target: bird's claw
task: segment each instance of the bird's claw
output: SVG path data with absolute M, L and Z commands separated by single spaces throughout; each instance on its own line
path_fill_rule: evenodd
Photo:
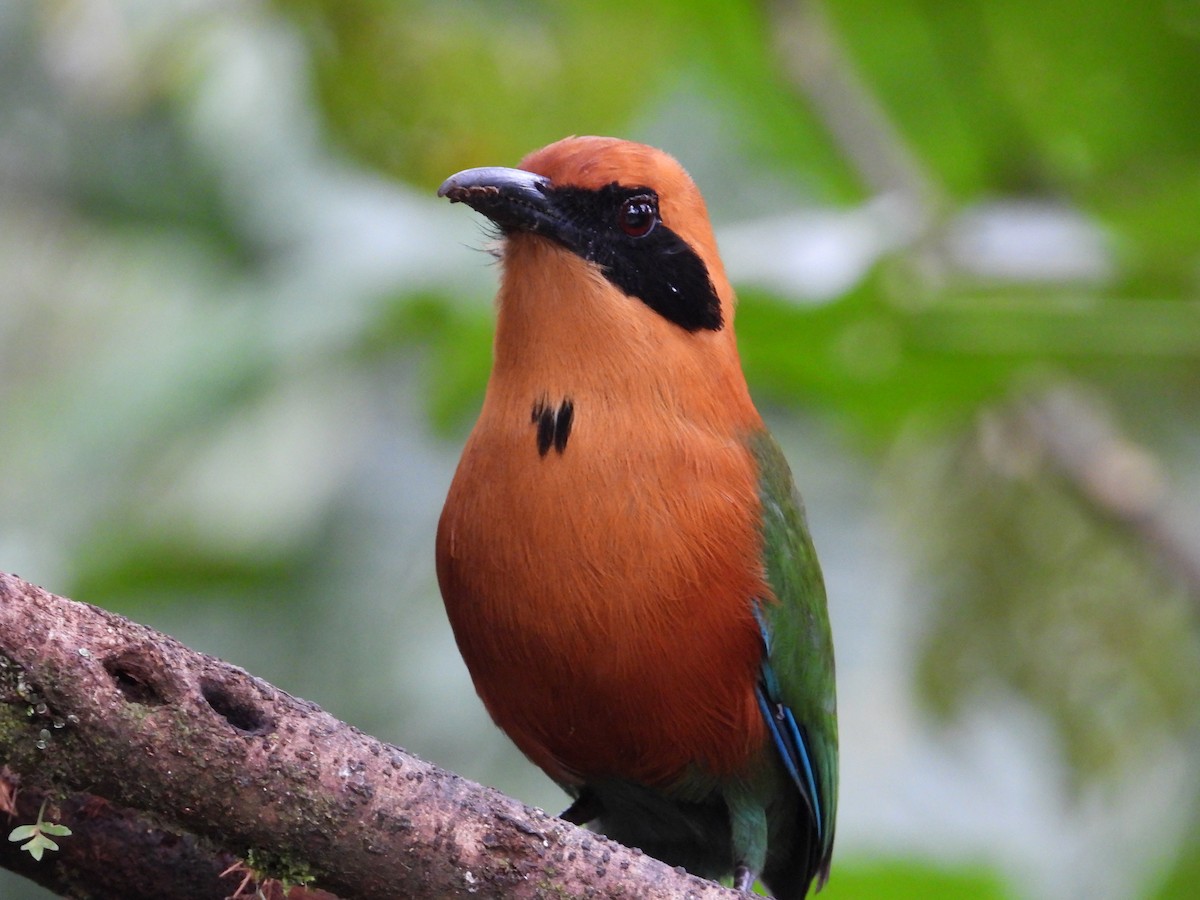
M 745 864 L 738 864 L 734 870 L 733 888 L 738 891 L 747 894 L 753 894 L 753 885 L 756 879 L 754 874 Z

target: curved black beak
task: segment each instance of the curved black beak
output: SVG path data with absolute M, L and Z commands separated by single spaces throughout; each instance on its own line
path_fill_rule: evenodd
M 554 234 L 560 219 L 554 210 L 549 191 L 552 182 L 547 178 L 524 170 L 502 167 L 482 167 L 464 170 L 451 176 L 439 187 L 437 195 L 453 202 L 465 203 L 489 218 L 505 233 L 520 231 Z

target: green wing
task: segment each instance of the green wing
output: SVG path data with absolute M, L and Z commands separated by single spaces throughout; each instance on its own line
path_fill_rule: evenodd
M 762 604 L 759 613 L 767 649 L 760 695 L 769 727 L 799 790 L 814 805 L 811 835 L 816 838 L 814 867 L 822 884 L 827 876 L 835 828 L 837 793 L 837 736 L 834 658 L 823 578 L 808 529 L 802 500 L 797 492 L 786 460 L 773 438 L 765 430 L 752 438 L 750 445 L 759 468 L 759 488 L 763 511 L 764 554 L 768 579 L 778 602 Z M 816 797 L 810 798 L 814 786 Z

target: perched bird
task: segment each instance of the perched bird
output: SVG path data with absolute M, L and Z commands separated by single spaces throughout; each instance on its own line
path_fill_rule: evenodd
M 461 171 L 443 182 L 438 195 L 472 206 L 499 228 L 502 271 L 491 374 L 479 419 L 468 440 L 441 515 L 437 538 L 437 577 L 458 645 L 489 714 L 525 754 L 575 799 L 563 816 L 704 877 L 733 876 L 734 886 L 748 893 L 757 877 L 781 900 L 802 897 L 828 877 L 835 823 L 837 751 L 833 653 L 822 577 L 789 467 L 750 399 L 733 335 L 734 295 L 724 272 L 703 199 L 690 177 L 672 157 L 649 146 L 603 137 L 570 137 L 533 152 L 516 169 L 492 167 Z

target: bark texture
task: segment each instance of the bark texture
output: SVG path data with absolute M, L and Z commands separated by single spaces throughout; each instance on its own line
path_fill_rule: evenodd
M 0 573 L 0 759 L 7 764 L 9 786 L 18 782 L 35 798 L 48 789 L 47 820 L 62 821 L 76 831 L 34 869 L 62 870 L 50 886 L 70 896 L 230 896 L 241 877 L 211 878 L 247 853 L 267 875 L 312 876 L 314 886 L 342 898 L 628 898 L 705 900 L 740 896 L 454 775 L 349 727 L 307 701 L 292 697 L 237 667 L 189 649 L 171 638 L 101 609 L 55 596 L 14 576 Z M 96 880 L 62 868 L 70 863 L 127 872 L 128 890 L 102 893 Z M 159 869 L 180 879 L 175 888 L 144 892 L 133 883 Z M 93 851 L 66 853 L 73 841 L 78 852 L 97 827 L 106 841 Z M 28 872 L 28 860 L 7 849 L 0 862 Z M 19 794 L 11 825 L 34 821 Z M 217 893 L 186 893 L 206 878 Z

